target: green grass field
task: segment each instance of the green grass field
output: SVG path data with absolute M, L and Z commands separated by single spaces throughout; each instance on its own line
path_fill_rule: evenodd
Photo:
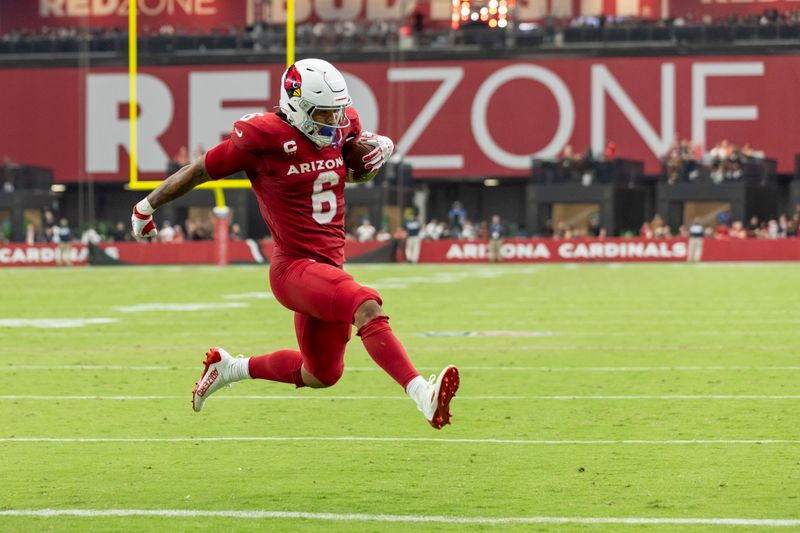
M 451 362 L 461 367 L 462 387 L 452 405 L 455 423 L 439 432 L 431 429 L 401 389 L 371 361 L 356 336 L 348 347 L 345 375 L 335 387 L 319 391 L 260 381 L 242 382 L 211 397 L 201 415 L 191 412 L 190 397 L 206 348 L 220 344 L 233 353 L 257 354 L 296 346 L 291 314 L 272 299 L 254 297 L 268 293 L 267 267 L 0 269 L 0 376 L 0 531 L 223 531 L 479 531 L 698 531 L 800 529 L 800 273 L 796 265 L 680 265 L 498 266 L 354 266 L 349 269 L 361 283 L 379 287 L 394 329 L 425 377 Z M 33 327 L 19 319 L 112 319 L 75 327 Z M 224 304 L 193 311 L 124 309 L 138 304 Z M 103 510 L 187 511 L 127 516 L 103 514 Z M 86 516 L 24 514 L 44 510 L 90 510 Z M 621 518 L 665 519 L 666 523 L 620 523 Z M 766 520 L 737 526 L 712 519 Z M 468 331 L 490 335 L 461 336 Z

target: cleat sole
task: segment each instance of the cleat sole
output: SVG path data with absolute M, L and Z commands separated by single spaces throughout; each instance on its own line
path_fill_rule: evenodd
M 449 407 L 450 402 L 455 396 L 460 384 L 460 379 L 458 371 L 455 366 L 450 366 L 445 369 L 437 401 L 438 401 L 437 408 L 430 422 L 431 426 L 437 429 L 441 429 L 446 425 L 451 423 L 452 412 L 450 412 Z

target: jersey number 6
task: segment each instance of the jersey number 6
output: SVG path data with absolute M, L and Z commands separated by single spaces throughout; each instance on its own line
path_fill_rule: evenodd
M 338 184 L 340 178 L 335 171 L 327 171 L 319 174 L 313 184 L 312 203 L 312 215 L 315 221 L 321 224 L 325 224 L 331 222 L 335 216 L 337 208 L 337 201 L 336 196 L 332 188 Z M 325 204 L 329 204 L 327 210 L 322 210 L 325 208 Z M 326 184 L 330 184 L 329 188 L 325 188 Z

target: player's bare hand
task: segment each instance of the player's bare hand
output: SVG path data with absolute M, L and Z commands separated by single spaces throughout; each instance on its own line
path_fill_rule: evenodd
M 365 163 L 365 168 L 369 171 L 376 171 L 382 167 L 390 158 L 394 151 L 394 143 L 390 138 L 365 131 L 360 136 L 361 141 L 374 147 L 374 149 L 362 158 Z
M 157 234 L 157 229 L 154 222 L 152 214 L 153 210 L 148 203 L 144 207 L 142 204 L 148 200 L 144 200 L 135 206 L 134 205 L 132 216 L 131 214 L 132 232 L 135 238 L 148 237 L 155 237 Z

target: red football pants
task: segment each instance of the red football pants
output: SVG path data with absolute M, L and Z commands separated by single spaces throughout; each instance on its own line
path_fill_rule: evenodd
M 339 268 L 307 259 L 274 259 L 270 269 L 270 284 L 274 296 L 282 305 L 295 312 L 295 328 L 304 368 L 320 381 L 328 385 L 336 383 L 343 373 L 345 347 L 351 336 L 354 315 L 359 306 L 370 299 L 382 303 L 379 294 L 373 289 L 359 285 L 351 275 Z

